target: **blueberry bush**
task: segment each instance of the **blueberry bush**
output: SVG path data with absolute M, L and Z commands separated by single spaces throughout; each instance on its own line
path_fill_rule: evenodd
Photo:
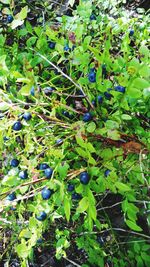
M 22 1 L 0 0 L 0 162 L 0 232 L 1 266 L 11 266 L 12 259 L 17 259 L 20 267 L 25 267 L 32 263 L 36 262 L 37 252 L 41 250 L 48 250 L 59 263 L 63 258 L 75 266 L 123 267 L 128 266 L 135 267 L 150 266 L 149 249 L 150 204 L 149 199 L 149 178 L 148 174 L 150 138 L 149 130 L 150 122 L 150 67 L 148 42 L 149 34 L 149 14 L 144 9 L 126 10 L 123 4 L 127 1 L 105 0 L 95 0 L 65 1 L 62 6 L 54 1 Z

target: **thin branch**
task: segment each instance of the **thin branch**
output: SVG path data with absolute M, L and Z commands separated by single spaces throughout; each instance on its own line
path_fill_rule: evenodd
M 66 257 L 63 258 L 74 265 L 75 266 L 80 267 L 82 266 L 78 264 L 71 260 Z
M 112 208 L 122 203 L 122 201 L 117 203 L 116 203 L 110 206 L 103 207 L 99 209 L 96 210 L 99 211 Z
M 66 74 L 57 66 L 49 60 L 44 56 L 38 52 L 37 52 L 33 49 L 31 48 L 29 49 L 37 53 L 37 55 L 38 55 L 47 62 L 60 73 L 63 75 L 61 76 L 63 76 L 76 86 L 79 90 L 80 88 L 80 90 L 91 107 L 93 110 L 94 108 L 94 107 L 88 98 L 84 91 L 82 87 L 74 81 L 71 77 Z

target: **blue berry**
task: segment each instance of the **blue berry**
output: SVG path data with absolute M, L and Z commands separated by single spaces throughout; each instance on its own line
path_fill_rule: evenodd
M 25 171 L 20 171 L 19 174 L 19 178 L 23 180 L 28 178 L 28 175 L 27 170 L 23 170 Z
M 51 41 L 50 41 L 48 46 L 49 46 L 50 49 L 54 49 L 56 45 L 56 43 Z
M 73 51 L 76 47 L 76 45 L 73 45 L 71 50 Z
M 11 205 L 10 210 L 15 211 L 16 209 L 16 207 L 12 206 Z
M 97 238 L 97 242 L 102 246 L 106 243 L 105 242 L 103 238 L 104 237 L 98 236 Z
M 72 196 L 72 200 L 80 200 L 81 199 L 81 195 L 78 193 L 73 193 Z
M 107 169 L 104 173 L 105 177 L 106 177 L 110 174 L 111 170 Z
M 92 102 L 91 102 L 93 106 L 97 107 L 96 106 L 96 100 L 92 100 Z
M 52 191 L 50 189 L 44 188 L 41 193 L 43 199 L 46 200 L 50 198 L 52 194 Z
M 17 123 L 16 121 L 12 127 L 13 130 L 18 131 L 22 129 L 22 123 L 19 121 L 17 121 Z
M 23 114 L 23 118 L 27 121 L 29 121 L 32 117 L 31 113 L 30 112 L 26 112 Z
M 125 87 L 119 85 L 115 87 L 115 91 L 122 92 L 120 93 L 125 93 Z
M 4 136 L 3 138 L 4 142 L 6 142 L 10 139 L 8 137 Z
M 39 213 L 40 214 L 36 216 L 36 219 L 40 221 L 44 221 L 47 217 L 47 214 L 43 211 Z
M 64 116 L 69 118 L 70 116 L 69 112 L 67 111 L 62 111 L 62 113 Z
M 37 241 L 37 244 L 39 244 L 43 243 L 43 239 L 41 238 L 40 237 Z
M 110 99 L 114 96 L 113 95 L 107 92 L 104 92 L 104 95 L 107 100 L 112 100 Z
M 86 172 L 82 172 L 80 175 L 80 181 L 83 185 L 87 185 L 89 182 L 90 178 L 88 173 Z
M 67 191 L 70 192 L 74 191 L 74 187 L 75 188 L 73 184 L 68 184 L 68 186 Z
M 103 102 L 103 98 L 100 94 L 97 98 L 99 104 L 101 104 Z
M 12 22 L 14 18 L 13 17 L 12 15 L 8 15 L 7 18 L 7 22 L 10 23 Z
M 96 73 L 93 69 L 91 70 L 90 71 L 88 75 L 88 78 L 91 83 L 95 83 L 96 81 Z
M 106 65 L 104 63 L 102 66 L 102 76 L 105 80 L 107 76 L 107 74 Z
M 19 165 L 19 161 L 16 159 L 12 159 L 10 165 L 13 167 L 17 167 Z
M 71 50 L 67 44 L 66 46 L 65 44 L 64 49 L 65 52 L 69 52 Z
M 51 87 L 46 87 L 44 90 L 45 95 L 51 95 L 55 90 L 55 88 Z
M 134 30 L 132 28 L 129 32 L 129 36 L 133 36 L 134 34 Z
M 47 170 L 46 168 L 44 172 L 46 177 L 46 178 L 50 179 L 53 173 L 53 169 L 51 168 L 47 168 Z
M 88 121 L 92 120 L 92 116 L 91 113 L 85 113 L 83 116 L 83 120 L 84 122 L 88 122 Z
M 57 141 L 56 139 L 56 144 L 59 145 L 63 144 L 63 140 L 62 139 L 58 139 Z
M 34 86 L 32 86 L 30 92 L 30 93 L 33 97 L 35 94 L 35 90 Z
M 6 199 L 10 201 L 14 201 L 12 200 L 16 199 L 16 196 L 15 192 L 13 192 L 9 194 Z
M 96 18 L 95 14 L 91 14 L 90 19 L 91 20 L 96 20 Z
M 45 163 L 41 163 L 39 166 L 39 167 L 40 170 L 44 170 L 49 168 L 49 165 Z

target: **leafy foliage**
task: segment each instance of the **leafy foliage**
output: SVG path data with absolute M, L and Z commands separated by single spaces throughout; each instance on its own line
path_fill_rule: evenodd
M 83 249 L 86 256 L 82 263 L 82 267 L 91 266 L 105 266 L 111 262 L 116 266 L 149 266 L 148 247 L 147 243 L 149 220 L 148 213 L 149 209 L 148 196 L 149 184 L 148 171 L 149 128 L 150 116 L 149 107 L 150 101 L 149 80 L 150 74 L 148 40 L 148 16 L 142 9 L 134 16 L 120 6 L 121 1 L 86 1 L 82 0 L 74 7 L 75 1 L 68 1 L 73 14 L 60 16 L 49 11 L 52 4 L 37 3 L 37 15 L 33 11 L 33 7 L 30 1 L 21 1 L 19 11 L 17 1 L 0 1 L 3 16 L 0 37 L 0 157 L 1 163 L 0 200 L 0 223 L 5 230 L 9 228 L 11 232 L 10 244 L 13 244 L 13 254 L 19 257 L 22 267 L 28 266 L 28 260 L 34 261 L 34 250 L 37 246 L 39 238 L 45 233 L 51 232 L 51 237 L 45 240 L 43 246 L 50 242 L 55 251 L 56 259 L 66 257 L 68 250 L 75 246 L 79 249 Z M 46 187 L 50 193 L 50 198 L 46 195 L 44 200 L 41 194 Z M 80 175 L 84 172 L 88 177 L 88 181 L 81 182 Z M 13 167 L 11 163 L 13 159 L 19 160 L 19 164 Z M 7 15 L 12 15 L 13 20 L 8 24 Z M 68 190 L 69 183 L 73 185 L 72 189 Z M 144 223 L 140 224 L 141 218 L 145 218 Z M 110 195 L 111 201 L 106 201 Z M 116 197 L 119 201 L 113 202 Z M 43 13 L 41 18 L 41 8 Z

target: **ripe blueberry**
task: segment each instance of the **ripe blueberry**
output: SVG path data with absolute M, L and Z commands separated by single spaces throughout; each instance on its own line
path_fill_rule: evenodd
M 106 243 L 105 242 L 103 238 L 104 237 L 98 236 L 97 238 L 97 242 L 102 246 Z
M 96 107 L 96 100 L 92 100 L 92 105 Z
M 7 22 L 10 23 L 13 21 L 13 16 L 12 15 L 8 15 L 7 18 Z
M 56 44 L 55 42 L 50 41 L 48 46 L 49 46 L 50 49 L 54 49 Z
M 125 93 L 125 87 L 119 85 L 115 87 L 115 91 L 122 92 L 120 93 Z
M 110 174 L 111 170 L 107 169 L 104 173 L 105 177 L 106 177 Z
M 17 167 L 19 165 L 19 161 L 16 159 L 12 159 L 10 165 L 13 167 Z
M 103 98 L 100 94 L 97 98 L 99 104 L 101 104 L 103 102 Z
M 30 93 L 33 97 L 35 94 L 35 90 L 34 86 L 32 86 L 30 92 Z
M 6 199 L 10 201 L 14 201 L 12 200 L 16 199 L 16 196 L 15 192 L 13 192 L 9 194 Z
M 23 180 L 28 178 L 28 175 L 27 170 L 23 170 L 25 171 L 20 171 L 19 174 L 19 178 Z
M 90 19 L 91 20 L 96 20 L 96 18 L 95 14 L 91 14 Z
M 44 188 L 41 193 L 43 199 L 46 200 L 50 198 L 52 194 L 52 191 L 50 189 Z
M 46 168 L 44 172 L 46 177 L 46 178 L 50 179 L 53 173 L 53 169 L 51 168 L 47 168 L 47 170 Z
M 91 113 L 85 113 L 83 116 L 83 120 L 84 122 L 88 122 L 88 121 L 92 120 L 92 116 Z
M 41 163 L 39 166 L 40 171 L 41 170 L 44 170 L 50 167 L 49 166 L 49 165 L 45 163 Z
M 31 119 L 32 117 L 31 113 L 30 112 L 26 112 L 23 114 L 23 118 L 27 121 Z
M 39 213 L 40 214 L 36 216 L 36 219 L 40 221 L 44 221 L 47 217 L 47 214 L 43 211 Z
M 69 112 L 67 111 L 62 111 L 62 113 L 64 116 L 69 118 L 70 116 Z
M 66 46 L 65 44 L 64 49 L 65 52 L 69 52 L 71 50 L 67 44 Z
M 75 188 L 73 184 L 68 184 L 68 186 L 67 191 L 70 192 L 74 191 L 74 187 Z
M 43 239 L 41 238 L 40 237 L 37 241 L 37 244 L 39 244 L 43 243 Z
M 129 36 L 133 36 L 134 34 L 134 30 L 132 28 L 129 32 Z
M 112 100 L 110 99 L 114 96 L 113 95 L 107 92 L 104 92 L 104 95 L 107 100 Z
M 73 193 L 72 196 L 72 200 L 80 200 L 81 199 L 81 195 L 78 193 Z
M 91 83 L 97 82 L 96 81 L 96 72 L 92 69 L 91 69 L 88 75 L 88 78 Z
M 85 185 L 87 185 L 89 182 L 90 178 L 88 173 L 86 172 L 82 172 L 80 175 L 80 182 Z
M 12 127 L 13 130 L 18 131 L 22 129 L 22 125 L 20 121 L 16 121 Z

